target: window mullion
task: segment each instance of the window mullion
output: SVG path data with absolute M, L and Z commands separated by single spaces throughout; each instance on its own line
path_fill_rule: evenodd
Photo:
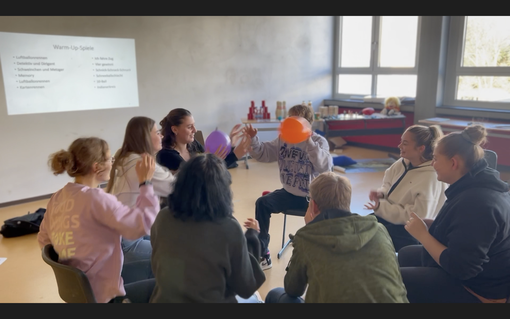
M 339 67 L 337 70 L 338 74 L 372 74 L 373 72 L 371 68 L 348 68 L 342 67 L 344 68 Z
M 382 68 L 378 67 L 374 69 L 374 74 L 379 75 L 383 74 L 384 75 L 388 75 L 395 74 L 393 75 L 409 74 L 413 75 L 417 74 L 417 68 L 392 68 L 386 67 Z
M 374 98 L 376 96 L 377 88 L 377 81 L 376 70 L 378 67 L 379 48 L 380 34 L 380 16 L 374 16 L 372 24 L 373 28 L 372 33 L 372 42 L 371 61 L 370 66 L 372 77 L 372 83 L 371 94 Z

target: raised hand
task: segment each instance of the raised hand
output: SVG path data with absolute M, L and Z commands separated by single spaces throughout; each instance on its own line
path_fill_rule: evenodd
M 383 198 L 383 193 L 375 190 L 371 190 L 369 194 L 369 197 L 370 201 L 374 202 L 378 202 L 379 200 L 379 199 Z
M 227 148 L 229 147 L 225 146 L 221 145 L 223 146 L 219 146 L 217 150 L 215 151 L 214 155 L 215 155 L 224 160 L 228 154 L 229 149 Z
M 257 220 L 252 218 L 248 218 L 247 221 L 244 222 L 244 228 L 245 226 L 248 230 L 250 228 L 256 230 L 256 231 L 260 232 L 259 224 Z
M 244 133 L 242 137 L 242 139 L 240 143 L 235 147 L 234 152 L 237 158 L 240 159 L 244 156 L 250 151 L 251 147 L 251 139 L 248 133 Z
M 428 233 L 428 228 L 425 222 L 417 215 L 413 212 L 411 212 L 410 215 L 410 219 L 406 222 L 405 229 L 415 238 L 420 241 L 420 239 L 424 234 Z
M 244 132 L 244 127 L 242 127 L 242 124 L 236 124 L 232 129 L 229 136 L 230 136 L 232 146 L 236 146 L 242 136 Z
M 252 138 L 256 136 L 258 131 L 256 128 L 252 128 L 254 127 L 250 124 L 247 124 L 245 128 L 245 132 L 251 137 L 249 138 Z
M 376 210 L 379 206 L 379 202 L 378 200 L 375 204 L 370 202 L 364 205 L 365 209 L 370 210 Z
M 141 155 L 142 157 L 141 159 L 137 161 L 135 169 L 138 177 L 139 183 L 141 183 L 145 181 L 150 181 L 152 178 L 154 174 L 155 170 L 155 161 L 154 157 L 148 154 L 145 153 Z

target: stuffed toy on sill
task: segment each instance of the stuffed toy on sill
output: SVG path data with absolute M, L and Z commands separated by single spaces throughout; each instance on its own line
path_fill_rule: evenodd
M 385 99 L 384 108 L 381 112 L 381 114 L 386 115 L 399 115 L 400 113 L 400 99 L 397 97 L 393 96 Z

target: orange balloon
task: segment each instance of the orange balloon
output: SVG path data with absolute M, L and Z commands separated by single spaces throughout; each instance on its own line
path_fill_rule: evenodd
M 280 137 L 286 142 L 291 144 L 295 144 L 300 143 L 308 139 L 312 134 L 311 126 L 309 122 L 305 119 L 301 117 L 294 116 L 286 118 L 281 124 L 280 127 Z

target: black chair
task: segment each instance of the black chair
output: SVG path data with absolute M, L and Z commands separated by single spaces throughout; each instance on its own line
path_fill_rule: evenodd
M 489 167 L 495 169 L 497 169 L 497 153 L 491 150 L 484 150 L 484 155 Z
M 202 131 L 198 130 L 197 130 L 195 134 L 195 138 L 201 145 L 205 147 L 205 144 L 203 135 Z
M 45 262 L 52 267 L 56 278 L 60 297 L 67 303 L 97 303 L 92 288 L 86 275 L 80 270 L 74 267 L 62 264 L 58 262 L 58 255 L 51 244 L 47 244 L 42 251 L 42 257 Z
M 280 251 L 278 252 L 277 257 L 279 260 L 285 250 L 288 246 L 288 245 L 292 243 L 294 236 L 293 234 L 289 234 L 289 238 L 286 243 L 285 241 L 286 221 L 287 215 L 297 216 L 301 216 L 301 217 L 305 216 L 306 212 L 307 211 L 293 210 L 287 210 L 282 212 L 284 215 L 283 231 L 282 242 L 282 247 Z

